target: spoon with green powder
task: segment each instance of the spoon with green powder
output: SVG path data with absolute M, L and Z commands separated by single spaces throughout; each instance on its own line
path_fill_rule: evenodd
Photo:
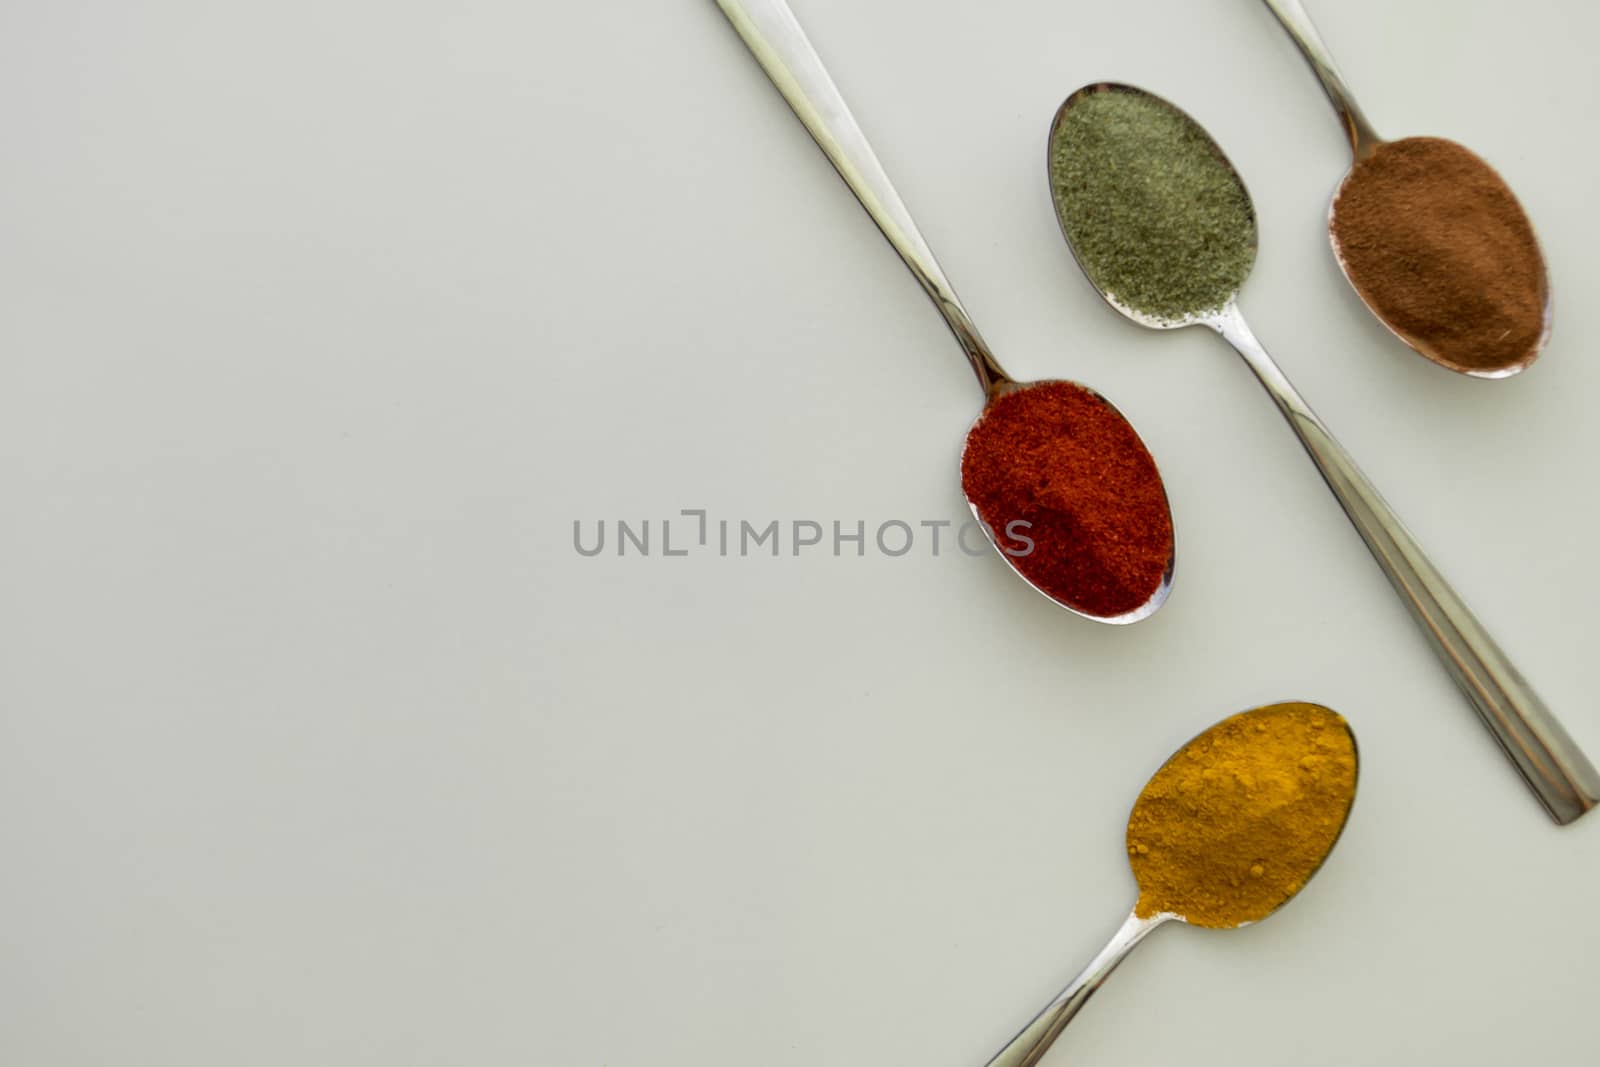
M 1237 304 L 1238 293 L 1255 260 L 1258 229 L 1250 195 L 1228 159 L 1203 128 L 1175 105 L 1140 89 L 1121 84 L 1093 84 L 1070 95 L 1056 115 L 1049 136 L 1049 178 L 1059 222 L 1079 266 L 1113 308 L 1138 324 L 1161 330 L 1196 325 L 1217 331 L 1243 358 L 1288 421 L 1328 485 L 1467 698 L 1554 819 L 1565 825 L 1600 803 L 1600 774 L 1430 561 L 1388 505 L 1254 337 Z
M 1172 921 L 1210 929 L 1236 929 L 1266 919 L 1294 897 L 1323 864 L 1342 833 L 1355 798 L 1359 760 L 1355 738 L 1346 720 L 1329 708 L 1299 701 L 1263 706 L 1231 716 L 1200 734 L 1173 755 L 1148 781 L 1130 812 L 1124 844 L 1139 890 L 1133 911 L 1096 958 L 989 1062 L 988 1067 L 1034 1067 L 1068 1023 L 1131 950 L 1156 928 Z
M 1170 509 L 1157 466 L 1133 427 L 1111 403 L 1087 386 L 1064 380 L 1018 382 L 1002 369 L 964 307 L 809 40 L 783 0 L 717 0 L 720 7 L 776 87 L 934 303 L 964 351 L 985 395 L 985 408 L 968 432 L 962 455 L 962 486 L 972 512 L 1005 562 L 1035 590 L 1082 617 L 1110 624 L 1131 623 L 1150 616 L 1165 602 L 1171 587 L 1175 555 Z

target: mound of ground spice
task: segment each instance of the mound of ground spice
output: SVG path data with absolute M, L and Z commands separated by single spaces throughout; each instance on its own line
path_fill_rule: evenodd
M 1127 614 L 1145 605 L 1159 589 L 1173 559 L 1174 540 L 1169 506 L 1157 466 L 1136 431 L 1115 408 L 1093 391 L 1068 381 L 1039 382 L 994 399 L 969 435 L 962 459 L 963 491 L 1015 567 L 1048 595 L 1086 614 L 1107 618 Z
M 1341 833 L 1356 792 L 1357 756 L 1353 735 L 1340 715 L 1319 705 L 1285 702 L 1232 716 L 1191 741 L 1155 773 L 1130 815 L 1126 843 L 1140 892 L 1135 911 L 1141 918 L 1171 912 L 1200 927 L 1229 928 L 1264 918 L 1294 895 L 1318 869 Z
M 1383 143 L 1353 168 L 1337 192 L 1330 226 L 1336 249 L 1357 292 L 1413 347 L 1458 370 L 1491 371 L 1524 363 L 1542 341 L 1547 293 L 1544 265 L 1531 224 L 1508 186 L 1488 164 L 1463 146 L 1440 138 L 1421 137 Z
M 1129 308 L 1164 320 L 1175 321 L 1221 307 L 1239 290 L 1255 260 L 1256 226 L 1248 194 L 1229 164 L 1199 124 L 1164 100 L 1125 87 L 1105 86 L 1070 99 L 1052 128 L 1049 149 L 1051 189 L 1061 225 L 1082 266 L 1095 285 Z

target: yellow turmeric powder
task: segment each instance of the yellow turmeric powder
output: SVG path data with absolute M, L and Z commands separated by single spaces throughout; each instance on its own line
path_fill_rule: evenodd
M 1284 703 L 1233 715 L 1200 735 L 1173 756 L 1151 779 L 1130 814 L 1126 842 L 1140 892 L 1135 911 L 1141 918 L 1169 912 L 1202 927 L 1229 928 L 1261 920 L 1294 895 L 1318 869 L 1343 828 L 1354 797 L 1358 760 L 1353 736 L 1345 720 L 1330 709 L 1307 703 Z

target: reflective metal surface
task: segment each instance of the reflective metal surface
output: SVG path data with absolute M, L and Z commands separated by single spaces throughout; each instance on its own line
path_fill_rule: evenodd
M 1430 560 L 1388 504 L 1274 362 L 1250 330 L 1234 302 L 1206 322 L 1238 351 L 1286 418 L 1351 521 L 1463 693 L 1555 821 L 1568 824 L 1600 803 L 1600 773 Z
M 1004 394 L 1047 382 L 1016 382 L 1001 368 L 960 300 L 811 43 L 784 0 L 717 0 L 718 5 L 808 131 L 937 307 L 968 358 L 988 402 Z M 1169 598 L 1176 558 L 1169 559 L 1160 585 L 1143 605 L 1119 616 L 1100 616 L 1085 612 L 1035 586 L 1009 555 L 995 547 L 1002 559 L 1037 592 L 1080 617 L 1115 625 L 1133 623 L 1151 615 Z M 1111 410 L 1121 412 L 1101 396 Z
M 1153 930 L 1166 922 L 1179 919 L 1176 915 L 1164 914 L 1143 919 L 1131 913 L 1097 956 L 998 1053 L 989 1061 L 986 1067 L 1033 1067 L 1047 1052 L 1064 1028 L 1134 947 Z
M 1600 774 L 1431 562 L 1386 502 L 1296 390 L 1249 329 L 1233 296 L 1223 308 L 1173 321 L 1156 320 L 1133 311 L 1101 291 L 1114 309 L 1139 324 L 1156 328 L 1201 325 L 1214 329 L 1241 355 L 1277 405 L 1395 589 L 1429 639 L 1443 664 L 1556 823 L 1569 824 L 1600 803 Z M 1145 92 L 1134 87 L 1096 85 L 1073 93 L 1059 111 L 1051 133 L 1061 125 L 1065 112 L 1089 91 Z M 1249 190 L 1233 171 L 1246 198 Z M 1063 222 L 1062 232 L 1071 246 L 1071 236 Z M 1196 131 L 1210 138 L 1197 122 Z
M 1011 381 L 982 338 L 817 53 L 784 0 L 717 0 L 721 9 L 832 164 L 934 302 L 967 355 L 986 394 Z
M 1346 131 L 1355 158 L 1360 159 L 1382 142 L 1357 104 L 1308 14 L 1300 0 L 1264 0 L 1295 43 L 1319 80 Z

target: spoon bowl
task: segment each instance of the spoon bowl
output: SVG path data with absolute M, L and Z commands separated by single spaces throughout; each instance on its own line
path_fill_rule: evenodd
M 1204 309 L 1175 315 L 1165 315 L 1133 307 L 1104 284 L 1080 250 L 1061 197 L 1057 194 L 1054 198 L 1058 223 L 1075 262 L 1094 285 L 1096 291 L 1111 308 L 1129 320 L 1150 329 L 1165 330 L 1212 324 Z M 1194 119 L 1171 102 L 1137 87 L 1122 83 L 1100 82 L 1087 85 L 1070 94 L 1058 109 L 1052 121 L 1047 144 L 1047 177 L 1067 134 L 1067 123 L 1074 109 L 1090 98 L 1104 94 L 1122 94 L 1163 108 L 1186 126 L 1198 130 L 1202 129 Z M 1241 206 L 1245 217 L 1243 238 L 1248 247 L 1248 259 L 1238 280 L 1240 286 L 1251 269 L 1259 246 L 1257 224 L 1252 200 L 1232 163 L 1215 142 L 1206 137 L 1207 146 L 1213 158 L 1226 172 L 1243 193 Z M 1224 306 L 1236 298 L 1239 286 L 1234 286 L 1218 307 Z
M 1051 379 L 997 384 L 965 438 L 961 458 L 964 496 L 975 521 L 1006 564 L 1036 592 L 1074 613 L 1106 624 L 1125 625 L 1147 618 L 1162 606 L 1170 593 L 1175 565 L 1171 536 L 1170 506 L 1154 463 L 1128 420 L 1103 395 L 1075 381 Z M 1048 442 L 1035 441 L 1027 427 L 1007 427 L 1008 409 L 1020 402 L 1037 411 L 1054 410 L 1061 427 L 1052 426 Z M 1048 448 L 1056 466 L 1089 473 L 1053 491 L 1035 484 L 1041 467 L 1023 457 Z M 1153 566 L 1148 560 L 1127 558 L 1144 530 L 1165 527 L 1169 552 Z M 1121 461 L 1108 463 L 1076 442 L 1077 435 L 1091 431 L 1117 438 L 1110 453 Z M 984 502 L 973 498 L 973 484 L 1004 493 L 1007 503 Z M 1131 463 L 1141 466 L 1144 474 L 1130 485 L 1124 471 Z
M 1360 768 L 1354 733 L 1341 715 L 1319 704 L 1288 702 L 1259 707 L 1227 718 L 1193 738 L 1163 764 L 1144 787 L 1129 816 L 1126 846 L 1140 894 L 1133 910 L 1099 955 L 989 1062 L 987 1067 L 1034 1067 L 1070 1021 L 1132 949 L 1156 928 L 1171 921 L 1214 929 L 1234 929 L 1262 921 L 1293 899 L 1322 867 L 1343 832 L 1354 800 Z
M 1369 140 L 1357 142 L 1351 169 L 1344 174 L 1329 201 L 1326 223 L 1329 240 L 1336 263 L 1351 288 L 1383 327 L 1414 351 L 1442 367 L 1470 377 L 1492 380 L 1515 376 L 1530 366 L 1540 355 L 1549 341 L 1553 319 L 1553 299 L 1547 266 L 1530 223 L 1506 185 L 1490 165 L 1463 146 L 1437 138 L 1408 138 L 1398 141 Z M 1480 181 L 1502 190 L 1507 202 L 1517 206 L 1518 227 L 1526 232 L 1525 253 L 1531 258 L 1539 307 L 1537 331 L 1516 347 L 1497 354 L 1493 362 L 1487 366 L 1463 361 L 1452 345 L 1442 344 L 1421 330 L 1407 327 L 1404 311 L 1386 311 L 1379 296 L 1363 283 L 1361 270 L 1354 267 L 1339 238 L 1339 203 L 1363 166 L 1372 166 L 1381 153 L 1404 150 L 1407 145 L 1424 142 L 1445 143 L 1479 173 Z M 1501 249 L 1522 242 L 1496 241 Z M 1480 288 L 1486 292 L 1495 289 L 1491 281 Z
M 1240 713 L 1210 727 L 1181 748 L 1149 780 L 1130 813 L 1126 837 L 1129 859 L 1140 890 L 1136 916 L 1147 918 L 1158 916 L 1212 929 L 1232 929 L 1260 922 L 1289 902 L 1320 869 L 1344 830 L 1354 800 L 1360 761 L 1353 731 L 1340 715 L 1321 705 L 1286 701 Z M 1260 806 L 1254 838 L 1270 837 L 1275 844 L 1267 853 L 1243 850 L 1236 839 L 1239 803 L 1235 788 L 1246 791 L 1250 804 Z M 1254 740 L 1279 746 L 1293 756 L 1276 767 L 1258 760 L 1232 765 L 1215 755 L 1219 748 L 1250 745 Z M 1200 807 L 1209 787 L 1217 794 L 1209 809 Z
M 779 91 L 935 305 L 965 353 L 986 399 L 984 408 L 968 433 L 962 455 L 964 474 L 970 460 L 982 459 L 991 417 L 1031 390 L 1071 388 L 1079 398 L 1094 401 L 1089 410 L 1101 430 L 1113 428 L 1123 451 L 1109 454 L 1079 453 L 1076 467 L 1067 473 L 1087 494 L 1131 460 L 1148 466 L 1149 477 L 1143 487 L 1146 507 L 1137 515 L 1112 500 L 1101 500 L 1101 511 L 1086 517 L 1068 508 L 1059 512 L 1036 500 L 1031 513 L 1060 521 L 1077 531 L 1108 526 L 1099 546 L 1108 554 L 1127 538 L 1165 531 L 1154 542 L 1165 554 L 1155 565 L 1142 565 L 1135 582 L 1090 550 L 1067 560 L 1020 549 L 1025 538 L 1003 539 L 1021 515 L 985 515 L 964 483 L 963 494 L 991 544 L 1014 572 L 1041 594 L 1080 617 L 1108 624 L 1128 624 L 1151 616 L 1168 598 L 1176 563 L 1170 508 L 1158 470 L 1133 426 L 1113 405 L 1085 385 L 1057 380 L 1018 382 L 1005 373 L 969 315 L 817 53 L 784 0 L 717 0 L 719 6 Z M 1086 568 L 1102 589 L 1116 587 L 1114 597 L 1077 598 L 1051 580 L 1052 567 L 1076 573 Z M 1073 425 L 1060 427 L 1058 443 L 1076 441 Z M 1147 520 L 1155 510 L 1155 527 L 1136 528 L 1141 514 Z M 1016 472 L 995 475 L 1016 479 Z

